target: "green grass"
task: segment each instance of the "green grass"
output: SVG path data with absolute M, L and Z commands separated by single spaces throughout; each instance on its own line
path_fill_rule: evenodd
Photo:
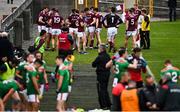
M 171 59 L 174 65 L 178 67 L 179 65 L 180 67 L 180 34 L 179 30 L 180 26 L 180 21 L 176 21 L 178 22 L 155 22 L 151 23 L 151 49 L 149 50 L 143 50 L 143 55 L 144 57 L 147 61 L 152 71 L 156 76 L 159 80 L 159 73 L 162 68 L 163 68 L 163 64 L 164 60 L 169 59 Z M 88 50 L 89 54 L 85 55 L 80 55 L 76 52 L 75 51 L 75 56 L 76 58 L 74 63 L 77 65 L 91 64 L 91 63 L 96 57 L 98 53 L 97 54 L 97 50 Z M 117 48 L 124 45 L 124 36 L 125 28 L 124 24 L 122 25 L 121 25 L 118 32 L 119 32 L 116 38 L 116 46 Z M 57 52 L 46 52 L 45 55 L 45 59 L 47 62 L 49 66 L 54 66 L 54 60 L 57 54 Z M 103 42 L 106 42 L 106 31 L 104 28 L 101 34 L 101 38 Z M 131 42 L 129 42 L 129 46 L 131 47 Z

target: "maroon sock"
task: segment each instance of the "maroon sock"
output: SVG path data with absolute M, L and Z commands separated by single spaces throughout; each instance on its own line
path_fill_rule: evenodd
M 90 47 L 93 47 L 94 41 L 95 40 L 91 40 Z

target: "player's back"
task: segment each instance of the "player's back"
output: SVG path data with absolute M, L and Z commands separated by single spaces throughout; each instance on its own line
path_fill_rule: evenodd
M 118 15 L 114 14 L 108 14 L 108 16 L 107 14 L 105 18 L 107 22 L 107 26 L 110 27 L 116 27 L 117 24 L 120 17 Z
M 167 75 L 171 76 L 173 82 L 177 82 L 178 80 L 179 75 L 180 77 L 180 70 L 178 68 L 174 67 L 167 67 L 161 70 L 161 76 Z
M 61 27 L 61 23 L 63 19 L 62 17 L 58 15 L 59 16 L 52 16 L 52 28 L 60 28 Z

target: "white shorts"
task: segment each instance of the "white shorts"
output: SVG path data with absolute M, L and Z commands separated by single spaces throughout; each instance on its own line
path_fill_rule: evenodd
M 102 29 L 103 28 L 98 28 L 97 27 L 96 32 L 99 32 L 100 33 Z
M 18 92 L 23 95 L 26 100 L 28 101 L 27 90 L 28 89 L 23 90 Z
M 33 103 L 34 102 L 39 103 L 39 100 L 38 95 L 35 95 L 31 94 L 33 95 L 28 95 L 28 102 L 32 102 Z
M 40 95 L 43 96 L 44 90 L 44 84 L 41 84 L 40 87 Z
M 137 32 L 136 30 L 134 31 L 127 31 L 126 34 L 127 37 L 134 36 L 136 36 Z
M 68 97 L 68 93 L 58 93 L 57 97 L 57 101 L 61 101 L 59 100 L 63 101 L 66 101 Z
M 46 26 L 44 26 L 38 25 L 38 31 L 40 34 L 41 30 L 45 30 L 46 32 Z
M 88 32 L 91 33 L 95 32 L 95 27 L 93 26 L 88 26 L 90 27 L 86 27 L 88 28 Z
M 108 28 L 107 32 L 108 40 L 111 41 L 117 33 L 117 28 L 115 27 L 110 27 L 112 28 Z
M 52 35 L 57 35 L 61 34 L 61 30 L 59 29 L 52 29 Z
M 69 28 L 69 33 L 72 33 L 77 34 L 78 30 L 78 28 Z
M 83 32 L 78 32 L 77 35 L 78 38 L 84 37 L 85 35 L 85 33 Z
M 50 27 L 46 27 L 46 32 L 48 33 L 52 33 L 52 28 Z

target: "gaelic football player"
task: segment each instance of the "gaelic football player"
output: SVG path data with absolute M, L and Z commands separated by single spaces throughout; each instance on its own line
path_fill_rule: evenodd
M 133 41 L 132 44 L 132 48 L 135 48 L 136 46 L 136 40 L 137 38 L 136 33 L 137 35 L 136 26 L 137 16 L 135 15 L 134 14 L 132 9 L 129 9 L 128 14 L 128 16 L 126 18 L 126 30 L 125 45 L 126 49 L 128 46 L 128 41 L 131 36 Z
M 59 70 L 58 70 L 56 78 L 57 80 L 57 86 L 56 90 L 57 94 L 57 111 L 65 111 L 66 109 L 66 107 L 65 107 L 68 96 L 68 91 L 69 93 L 68 89 L 70 77 L 70 74 L 67 68 L 63 63 L 64 63 L 64 57 L 60 56 L 59 55 L 56 59 L 56 63 L 58 67 L 59 65 Z
M 72 9 L 72 13 L 71 13 L 66 21 L 67 25 L 68 23 L 69 28 L 69 32 L 73 38 L 74 41 L 73 50 L 77 47 L 77 42 L 76 38 L 78 30 L 77 23 L 79 16 L 79 10 L 75 9 Z
M 101 13 L 99 11 L 98 13 L 98 8 L 95 8 L 94 11 L 96 19 L 96 28 L 95 32 L 97 41 L 97 44 L 95 48 L 99 48 L 97 47 L 101 44 L 101 40 L 100 35 L 102 29 L 103 23 L 103 17 Z
M 171 64 L 173 63 L 169 60 L 166 60 L 164 63 L 165 68 L 162 69 L 160 74 L 161 76 L 161 77 L 165 75 L 167 75 L 171 76 L 171 78 L 172 82 L 173 82 L 177 83 L 180 78 L 180 72 L 179 68 L 176 67 Z
M 90 36 L 90 43 L 89 48 L 92 49 L 93 49 L 94 39 L 95 28 L 96 22 L 96 18 L 94 14 L 95 13 L 90 12 L 89 8 L 86 8 L 84 9 L 85 13 L 85 17 L 86 29 L 86 33 L 87 37 L 86 35 L 87 41 L 87 45 L 85 46 L 88 46 L 88 39 Z
M 44 92 L 44 88 L 47 92 L 49 88 L 48 78 L 47 80 L 46 66 L 46 62 L 42 59 L 42 54 L 40 52 L 36 52 L 35 54 L 35 58 L 41 60 L 43 62 L 43 66 L 39 67 L 39 69 L 38 73 L 39 77 L 40 91 L 40 96 L 43 96 Z
M 50 22 L 52 26 L 52 49 L 54 52 L 55 48 L 55 40 L 61 32 L 61 28 L 64 23 L 64 21 L 63 16 L 62 18 L 58 12 L 57 10 L 51 18 Z
M 40 100 L 42 96 L 40 96 L 40 92 L 38 80 L 39 76 L 38 75 L 39 68 L 43 65 L 43 62 L 42 61 L 37 59 L 31 67 L 30 65 L 31 70 L 27 70 L 26 77 L 27 90 L 28 100 L 29 105 L 28 106 L 28 111 L 38 111 L 39 109 L 39 102 L 40 104 L 39 98 Z
M 105 16 L 104 21 L 103 19 L 104 23 L 103 21 L 105 27 L 107 28 L 107 34 L 109 46 L 109 51 L 110 53 L 113 49 L 113 53 L 115 50 L 115 39 L 117 32 L 117 28 L 118 30 L 119 24 L 121 24 L 123 22 L 120 17 L 116 14 L 116 10 L 113 6 L 111 9 L 111 12 Z
M 78 48 L 78 52 L 81 54 L 87 54 L 86 49 L 86 37 L 84 27 L 85 26 L 83 18 L 83 13 L 85 12 L 80 12 L 79 18 L 78 18 L 76 26 L 78 27 L 78 31 L 77 35 L 78 39 L 78 45 L 77 43 Z M 83 51 L 81 51 L 81 41 L 83 45 Z

